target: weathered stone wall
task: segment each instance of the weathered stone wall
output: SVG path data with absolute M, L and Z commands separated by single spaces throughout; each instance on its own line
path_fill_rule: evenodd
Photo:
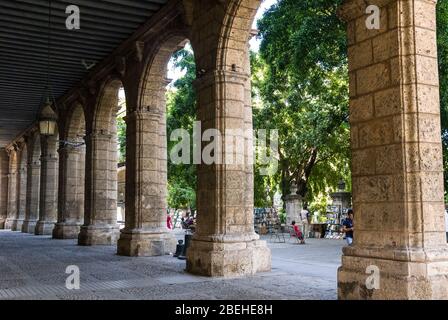
M 58 145 L 59 135 L 57 134 L 53 136 L 41 136 L 40 140 L 41 144 L 41 165 L 40 190 L 39 213 L 39 219 L 36 225 L 35 232 L 36 235 L 51 235 L 55 224 L 57 220 L 58 187 L 58 171 L 59 159 L 57 149 Z
M 76 105 L 72 112 L 68 117 L 65 128 L 64 136 L 65 144 L 59 148 L 60 165 L 59 170 L 59 180 L 58 219 L 55 227 L 53 231 L 53 238 L 62 239 L 77 239 L 84 220 L 84 209 L 85 205 L 84 201 L 85 167 L 85 149 L 83 137 L 85 136 L 85 119 L 83 109 L 81 105 Z
M 8 186 L 8 168 L 9 162 L 8 155 L 5 149 L 3 147 L 0 151 L 0 229 L 3 229 L 5 226 L 5 221 L 7 216 Z
M 36 225 L 39 217 L 40 191 L 40 186 L 41 164 L 40 160 L 41 156 L 41 145 L 39 132 L 36 130 L 31 133 L 27 141 L 28 155 L 27 185 L 26 206 L 26 211 L 25 220 L 22 227 L 22 232 L 34 234 Z
M 8 175 L 8 198 L 7 217 L 5 223 L 5 229 L 11 229 L 17 213 L 17 152 L 14 146 L 7 150 L 9 156 Z
M 448 298 L 448 256 L 444 226 L 443 179 L 435 16 L 435 1 L 425 0 L 393 1 L 370 1 L 381 8 L 380 30 L 368 30 L 365 24 L 367 16 L 365 12 L 366 4 L 362 1 L 350 0 L 342 7 L 341 14 L 348 22 L 350 93 L 350 112 L 352 152 L 353 200 L 355 215 L 355 237 L 354 246 L 345 248 L 341 267 L 338 276 L 339 297 L 346 299 L 401 299 Z M 365 273 L 368 266 L 377 266 L 380 272 L 380 290 L 367 287 Z

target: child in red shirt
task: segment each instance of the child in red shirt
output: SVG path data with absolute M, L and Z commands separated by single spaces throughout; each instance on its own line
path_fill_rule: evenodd
M 167 217 L 167 228 L 171 230 L 172 228 L 173 230 L 173 225 L 171 216 L 168 212 Z
M 304 244 L 305 243 L 305 239 L 304 241 L 303 235 L 299 227 L 297 226 L 295 221 L 292 221 L 292 225 L 295 233 L 297 237 L 301 242 L 301 244 Z

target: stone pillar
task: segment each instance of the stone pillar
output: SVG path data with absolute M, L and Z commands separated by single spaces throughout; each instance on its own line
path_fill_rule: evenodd
M 17 205 L 17 213 L 16 218 L 13 224 L 12 231 L 22 231 L 23 221 L 24 223 L 26 213 L 27 179 L 27 155 L 26 151 L 22 150 L 21 155 L 20 164 L 18 172 L 18 189 L 17 196 L 18 194 Z
M 5 223 L 5 229 L 11 229 L 17 213 L 17 152 L 13 149 L 8 149 L 9 157 L 8 181 L 8 198 L 7 217 Z
M 197 80 L 196 85 L 198 96 L 198 117 L 201 122 L 203 132 L 208 129 L 216 129 L 223 135 L 217 141 L 215 150 L 218 160 L 217 164 L 208 165 L 203 162 L 198 167 L 198 179 L 197 200 L 198 210 L 196 230 L 187 253 L 187 270 L 192 273 L 211 276 L 227 276 L 248 275 L 263 271 L 269 271 L 271 267 L 271 256 L 265 242 L 259 240 L 259 236 L 254 232 L 253 215 L 253 166 L 248 164 L 247 160 L 251 157 L 252 149 L 246 155 L 247 147 L 228 149 L 232 144 L 232 140 L 252 143 L 252 128 L 247 126 L 251 125 L 252 112 L 247 102 L 250 98 L 246 96 L 249 78 L 249 74 L 222 70 L 210 71 Z M 235 156 L 233 165 L 228 160 L 230 155 Z M 228 129 L 235 129 L 232 135 L 225 134 Z M 245 160 L 243 164 L 236 161 L 239 157 Z
M 34 234 L 39 215 L 40 191 L 40 181 L 41 169 L 40 160 L 36 160 L 28 164 L 28 168 L 27 172 L 28 176 L 27 183 L 26 210 L 25 220 L 22 227 L 22 232 Z
M 296 221 L 298 223 L 296 224 L 301 224 L 301 215 L 300 215 L 303 208 L 303 203 L 302 198 L 300 195 L 296 194 L 297 188 L 295 185 L 291 187 L 291 193 L 284 198 L 286 208 L 287 222 L 288 225 L 291 225 L 292 221 Z
M 115 245 L 119 234 L 119 228 L 116 221 L 117 213 L 117 148 L 115 139 L 113 134 L 95 133 L 97 132 L 86 135 L 86 166 L 85 203 L 84 224 L 81 228 L 78 240 L 78 245 Z
M 167 254 L 175 251 L 176 241 L 173 235 L 169 233 L 166 224 L 167 196 L 167 160 L 165 111 L 155 109 L 135 111 L 126 116 L 127 129 L 126 172 L 126 219 L 125 227 L 122 231 L 118 243 L 118 254 L 129 256 L 153 256 Z
M 67 146 L 59 150 L 60 163 L 59 174 L 59 185 L 58 216 L 58 220 L 53 231 L 53 238 L 60 239 L 77 239 L 79 234 L 81 225 L 83 224 L 84 214 L 84 201 L 85 147 L 75 147 Z
M 35 232 L 36 235 L 51 235 L 55 224 L 57 220 L 57 201 L 58 197 L 57 193 L 58 189 L 58 167 L 57 144 L 57 136 L 41 136 L 41 147 L 42 152 L 41 161 L 40 196 L 39 219 L 36 225 Z
M 448 249 L 445 236 L 443 190 L 443 174 L 441 140 L 435 9 L 436 0 L 371 0 L 368 4 L 377 4 L 381 11 L 380 31 L 366 29 L 366 2 L 359 0 L 348 0 L 341 8 L 341 15 L 348 23 L 350 90 L 350 114 L 351 130 L 354 219 L 354 246 L 344 247 L 341 267 L 338 272 L 338 295 L 340 299 L 448 299 Z M 374 275 L 365 273 L 368 267 L 372 268 Z
M 3 147 L 0 151 L 0 229 L 5 229 L 5 221 L 7 216 L 8 200 L 8 165 L 9 161 L 7 152 Z

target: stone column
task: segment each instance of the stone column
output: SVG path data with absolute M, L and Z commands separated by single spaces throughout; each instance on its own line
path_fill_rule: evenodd
M 116 221 L 117 213 L 117 148 L 115 139 L 113 134 L 107 134 L 99 132 L 86 135 L 86 166 L 85 205 L 84 224 L 81 229 L 78 239 L 78 245 L 115 245 L 119 234 L 119 228 Z
M 155 109 L 135 111 L 126 116 L 127 129 L 126 172 L 126 220 L 125 227 L 122 231 L 118 243 L 118 254 L 129 256 L 154 256 L 174 252 L 176 245 L 176 241 L 173 235 L 169 233 L 166 224 L 167 196 L 167 158 L 165 112 Z
M 17 213 L 15 221 L 14 220 L 12 231 L 22 231 L 23 223 L 25 219 L 26 209 L 27 173 L 27 159 L 21 159 L 20 162 L 21 163 L 18 172 L 18 190 L 17 209 Z M 23 157 L 23 150 L 22 155 Z
M 9 163 L 7 151 L 3 148 L 0 151 L 0 229 L 4 229 L 5 225 L 5 221 L 7 216 L 8 200 L 8 161 Z
M 301 195 L 296 194 L 297 188 L 298 187 L 294 184 L 291 188 L 291 193 L 285 197 L 284 201 L 285 201 L 287 220 L 287 225 L 291 225 L 292 221 L 296 221 L 298 223 L 296 224 L 301 224 L 301 212 L 303 208 L 303 204 Z
M 75 148 L 67 146 L 59 150 L 60 163 L 59 174 L 59 185 L 58 216 L 58 220 L 53 231 L 53 238 L 60 239 L 77 239 L 79 234 L 81 225 L 83 224 L 84 214 L 84 191 L 85 155 L 85 147 L 79 147 Z
M 368 4 L 377 4 L 381 11 L 380 30 L 366 28 L 366 5 L 365 1 L 349 0 L 341 7 L 341 15 L 348 23 L 348 47 L 350 80 L 350 114 L 351 130 L 354 219 L 354 246 L 344 247 L 341 267 L 338 272 L 338 294 L 340 299 L 448 299 L 448 254 L 444 226 L 443 177 L 436 33 L 435 0 L 371 0 Z
M 7 217 L 5 223 L 5 229 L 11 229 L 17 213 L 17 157 L 16 150 L 11 149 L 8 151 L 9 155 L 9 159 L 8 182 L 8 198 Z
M 252 113 L 246 102 L 251 98 L 246 96 L 246 88 L 248 87 L 249 75 L 245 73 L 222 70 L 209 71 L 198 79 L 196 85 L 198 96 L 198 117 L 201 122 L 203 132 L 208 129 L 216 129 L 222 134 L 221 139 L 217 139 L 215 154 L 218 159 L 218 163 L 209 165 L 202 161 L 198 168 L 197 206 L 198 204 L 197 227 L 187 253 L 187 270 L 192 273 L 213 276 L 227 276 L 248 275 L 263 271 L 269 271 L 271 267 L 271 256 L 265 242 L 259 240 L 259 236 L 254 232 L 253 215 L 253 166 L 246 162 L 250 156 L 253 148 L 249 148 L 249 155 L 245 154 L 246 147 L 229 149 L 229 146 L 237 146 L 229 140 L 252 143 L 252 130 L 251 125 Z M 233 165 L 228 161 L 232 153 L 234 157 Z M 225 134 L 230 129 L 234 129 L 233 134 Z M 235 159 L 245 159 L 243 164 Z
M 42 150 L 41 163 L 41 174 L 40 183 L 41 181 L 40 195 L 39 220 L 36 225 L 35 232 L 36 235 L 51 235 L 57 219 L 57 201 L 58 197 L 57 193 L 58 189 L 58 167 L 57 144 L 57 136 L 41 136 L 41 146 Z
M 27 183 L 26 210 L 25 220 L 22 227 L 22 232 L 26 233 L 30 233 L 34 234 L 39 215 L 40 191 L 40 181 L 41 169 L 40 160 L 38 160 L 28 164 L 28 168 L 27 172 L 28 176 Z

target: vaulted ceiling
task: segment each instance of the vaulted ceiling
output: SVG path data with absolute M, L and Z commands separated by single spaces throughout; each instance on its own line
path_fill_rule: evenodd
M 47 82 L 48 70 L 54 95 L 56 99 L 80 81 L 88 72 L 91 67 L 105 58 L 165 4 L 169 0 L 51 0 L 51 23 L 49 29 L 49 0 L 0 0 L 0 147 L 3 147 L 34 122 L 37 116 Z M 70 5 L 77 5 L 80 10 L 80 30 L 67 30 L 66 25 L 67 14 L 65 9 Z M 48 51 L 50 55 L 50 63 L 48 68 Z

